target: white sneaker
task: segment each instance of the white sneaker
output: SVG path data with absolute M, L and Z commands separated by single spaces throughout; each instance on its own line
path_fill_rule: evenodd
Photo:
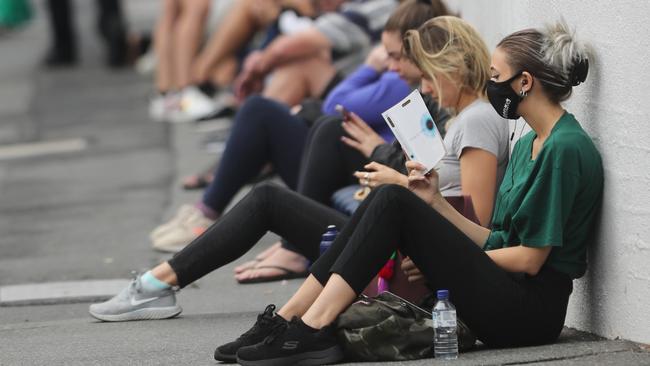
M 196 208 L 192 205 L 186 204 L 181 206 L 173 217 L 168 221 L 160 225 L 150 232 L 149 237 L 152 242 L 159 237 L 166 234 L 166 232 L 174 228 L 178 223 L 186 220 L 189 215 L 191 215 L 192 210 Z
M 143 55 L 138 58 L 135 63 L 135 69 L 140 75 L 147 76 L 152 75 L 156 71 L 157 65 L 157 58 L 152 49 L 150 51 Z
M 156 122 L 164 122 L 170 120 L 174 116 L 179 113 L 180 108 L 179 104 L 180 100 L 179 94 L 171 92 L 165 95 L 158 95 L 154 97 L 150 100 L 149 109 L 149 115 L 151 119 Z
M 218 108 L 216 101 L 206 95 L 196 87 L 192 86 L 183 89 L 179 103 L 180 113 L 175 114 L 170 120 L 171 122 L 180 123 L 196 121 L 206 116 L 214 114 Z
M 207 218 L 206 218 L 200 210 L 194 206 L 184 207 L 179 210 L 179 214 L 169 222 L 155 229 L 150 236 L 153 248 L 160 251 L 175 253 L 181 250 L 192 241 L 208 229 L 215 221 Z

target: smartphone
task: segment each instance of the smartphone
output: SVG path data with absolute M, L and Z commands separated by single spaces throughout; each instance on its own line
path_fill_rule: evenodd
M 389 291 L 385 291 L 384 294 L 388 295 L 390 297 L 394 298 L 394 299 L 403 303 L 410 308 L 426 317 L 430 317 L 431 313 L 420 307 L 401 297 Z
M 386 292 L 381 293 L 390 297 L 408 307 L 419 313 L 423 316 L 426 317 L 430 317 L 431 313 L 420 307 L 401 297 L 389 291 L 384 291 Z M 361 295 L 362 298 L 369 298 L 365 295 Z
M 350 113 L 352 113 L 343 106 L 344 105 L 338 104 L 335 106 L 335 110 L 341 114 L 344 119 L 350 119 Z

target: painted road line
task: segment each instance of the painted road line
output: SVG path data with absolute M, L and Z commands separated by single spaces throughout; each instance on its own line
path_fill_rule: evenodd
M 82 151 L 88 147 L 88 142 L 84 139 L 68 139 L 66 140 L 51 141 L 17 144 L 0 146 L 0 160 L 8 160 L 49 155 Z
M 37 284 L 31 284 L 11 285 L 0 287 L 0 306 L 10 306 L 52 304 L 100 300 L 109 298 L 117 294 L 131 282 L 130 280 L 120 279 L 113 279 L 109 280 L 93 280 L 43 283 Z

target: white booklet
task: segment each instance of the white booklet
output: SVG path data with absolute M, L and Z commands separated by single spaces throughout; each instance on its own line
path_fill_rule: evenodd
M 425 104 L 419 91 L 416 89 L 405 98 L 381 114 L 401 145 L 409 160 L 413 160 L 422 164 L 427 168 L 425 173 L 433 169 L 444 156 L 446 151 L 443 141 L 434 121 Z

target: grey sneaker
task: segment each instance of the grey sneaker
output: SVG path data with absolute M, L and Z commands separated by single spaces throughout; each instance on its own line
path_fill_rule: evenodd
M 143 289 L 141 285 L 140 275 L 117 295 L 106 302 L 90 305 L 89 312 L 91 316 L 103 321 L 112 322 L 138 320 L 150 320 L 170 318 L 176 316 L 182 312 L 182 308 L 176 304 L 175 291 L 173 288 L 150 292 Z

